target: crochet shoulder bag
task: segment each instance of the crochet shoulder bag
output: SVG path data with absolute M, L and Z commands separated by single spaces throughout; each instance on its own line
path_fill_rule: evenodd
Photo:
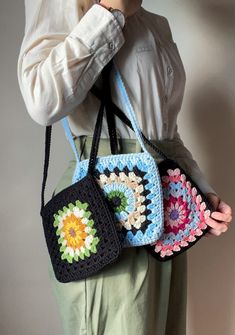
M 53 268 L 57 280 L 64 283 L 82 279 L 92 275 L 96 273 L 117 259 L 122 249 L 115 222 L 114 213 L 96 180 L 94 172 L 98 147 L 101 131 L 105 100 L 103 97 L 101 104 L 96 123 L 90 157 L 87 162 L 88 168 L 86 173 L 75 183 L 64 189 L 55 195 L 44 206 L 44 194 L 48 170 L 51 138 L 51 126 L 46 126 L 45 143 L 45 152 L 44 169 L 41 196 L 41 213 L 44 233 Z M 103 70 L 104 77 L 108 75 L 108 67 Z
M 110 155 L 97 157 L 94 172 L 97 181 L 114 211 L 115 215 L 117 229 L 120 234 L 121 243 L 123 247 L 130 247 L 146 245 L 154 242 L 159 239 L 163 232 L 163 202 L 160 176 L 157 165 L 154 159 L 147 150 L 134 112 L 130 103 L 123 83 L 119 72 L 111 60 L 110 65 L 114 71 L 121 97 L 137 139 L 143 151 L 138 153 L 113 154 L 114 152 Z M 72 179 L 72 183 L 76 183 L 87 175 L 89 163 L 89 159 L 80 160 L 68 122 L 67 117 L 61 119 L 67 138 L 70 143 L 75 155 L 77 163 Z M 110 97 L 110 85 L 105 85 L 106 97 Z M 110 102 L 109 98 L 107 104 L 107 110 Z M 113 113 L 107 113 L 107 118 Z
M 155 241 L 146 246 L 147 250 L 159 261 L 167 261 L 186 251 L 198 242 L 203 235 L 211 228 L 206 224 L 206 220 L 211 214 L 215 210 L 207 197 L 193 180 L 176 161 L 170 158 L 147 138 L 139 129 L 144 140 L 158 155 L 161 159 L 157 166 L 160 172 L 163 195 L 164 213 L 164 230 L 160 237 Z M 128 126 L 132 129 L 132 124 L 124 112 L 121 110 L 115 104 L 111 102 L 107 113 L 112 113 L 118 117 Z M 99 89 L 93 85 L 91 91 L 98 99 L 100 95 Z

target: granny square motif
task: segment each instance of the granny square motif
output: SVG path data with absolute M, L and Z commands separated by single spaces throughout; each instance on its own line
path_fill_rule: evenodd
M 85 278 L 99 271 L 109 264 L 115 261 L 119 256 L 122 248 L 119 237 L 116 231 L 113 215 L 108 206 L 104 196 L 92 175 L 88 174 L 76 183 L 67 187 L 51 198 L 43 208 L 41 212 L 43 223 L 44 232 L 48 249 L 56 278 L 60 281 L 64 283 Z
M 165 261 L 185 251 L 191 247 L 207 232 L 209 227 L 206 223 L 206 220 L 210 215 L 213 209 L 208 200 L 191 178 L 177 163 L 170 159 L 167 159 L 158 165 L 160 171 L 163 193 L 164 215 L 164 231 L 160 239 L 147 248 L 158 260 Z
M 152 243 L 158 239 L 163 232 L 163 207 L 162 192 L 159 173 L 154 160 L 148 153 L 143 152 L 137 153 L 111 155 L 97 158 L 94 174 L 96 179 L 115 213 L 117 228 L 121 230 L 122 242 L 124 247 L 135 246 L 139 246 Z M 72 183 L 76 182 L 85 176 L 87 172 L 89 160 L 82 160 L 77 165 L 72 178 Z

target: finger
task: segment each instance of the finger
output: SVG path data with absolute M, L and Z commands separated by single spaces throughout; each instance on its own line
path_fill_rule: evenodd
M 223 201 L 221 200 L 217 208 L 218 210 L 226 214 L 232 215 L 232 210 L 230 206 Z
M 231 222 L 224 222 L 225 225 L 229 228 L 231 224 Z
M 208 237 L 209 235 L 214 236 L 219 236 L 223 233 L 222 232 L 212 228 L 211 230 L 210 228 L 210 232 L 209 230 Z
M 216 211 L 212 213 L 211 216 L 212 217 L 216 220 L 227 222 L 231 222 L 232 220 L 232 216 L 229 214 L 223 213 Z
M 207 224 L 214 229 L 219 230 L 217 231 L 222 231 L 226 229 L 227 231 L 228 227 L 224 222 L 218 223 L 218 222 L 214 220 L 209 217 L 206 220 L 206 224 Z
M 216 236 L 220 236 L 221 234 L 226 232 L 228 228 L 228 226 L 225 230 L 221 231 L 217 230 L 218 229 L 211 228 L 208 232 L 208 236 L 211 235 Z

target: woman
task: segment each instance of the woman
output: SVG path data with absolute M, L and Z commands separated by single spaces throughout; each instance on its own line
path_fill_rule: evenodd
M 19 57 L 18 68 L 19 83 L 28 112 L 35 122 L 43 126 L 53 124 L 67 115 L 71 129 L 75 137 L 78 150 L 84 149 L 82 158 L 88 158 L 91 142 L 91 138 L 98 109 L 99 102 L 89 91 L 95 82 L 99 83 L 99 76 L 103 68 L 113 57 L 122 75 L 142 129 L 146 136 L 157 144 L 171 157 L 178 161 L 182 166 L 195 180 L 203 192 L 207 194 L 218 209 L 208 221 L 211 228 L 207 236 L 218 236 L 227 230 L 232 218 L 231 207 L 221 200 L 207 181 L 190 152 L 184 145 L 177 130 L 177 115 L 181 107 L 185 84 L 185 71 L 176 45 L 173 39 L 167 19 L 143 9 L 141 0 L 103 0 L 99 3 L 95 1 L 55 0 L 26 0 L 26 23 L 25 34 Z M 50 277 L 60 310 L 61 319 L 65 335 L 173 335 L 186 335 L 187 263 L 187 252 L 166 263 L 157 262 L 143 247 L 125 249 L 119 261 L 93 276 L 84 280 L 63 284 L 57 281 L 49 260 Z M 138 151 L 134 133 L 117 119 L 117 129 L 123 153 Z M 70 184 L 75 165 L 75 160 L 71 160 L 54 193 L 57 193 Z M 98 155 L 109 155 L 107 122 L 105 123 L 101 134 L 102 138 Z M 113 101 L 121 108 L 120 96 L 113 94 Z M 120 10 L 122 13 L 110 11 L 109 7 Z

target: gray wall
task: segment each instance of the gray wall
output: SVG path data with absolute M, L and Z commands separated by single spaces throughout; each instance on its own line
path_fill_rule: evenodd
M 1 156 L 1 189 L 0 262 L 1 266 L 0 277 L 0 335 L 39 335 L 43 334 L 62 335 L 58 313 L 47 272 L 47 252 L 39 215 L 40 191 L 42 172 L 44 129 L 30 119 L 25 109 L 18 87 L 16 72 L 17 59 L 24 28 L 24 12 L 23 1 L 6 1 L 2 0 L 0 4 L 0 79 L 1 111 L 2 116 L 0 136 Z M 235 67 L 234 63 L 235 45 L 235 7 L 234 0 L 177 0 L 151 1 L 144 0 L 143 4 L 146 8 L 166 16 L 169 20 L 175 41 L 178 45 L 187 73 L 187 84 L 182 110 L 179 117 L 179 130 L 186 145 L 192 151 L 200 166 L 221 197 L 234 207 L 235 195 L 235 180 L 233 172 L 235 168 Z M 235 229 L 232 225 L 230 231 L 221 236 L 202 240 L 188 252 L 188 335 L 233 335 L 235 327 L 235 287 L 234 236 Z M 72 157 L 69 146 L 64 139 L 63 132 L 59 124 L 53 126 L 53 136 L 52 155 L 47 192 L 47 199 L 66 167 L 66 161 Z

